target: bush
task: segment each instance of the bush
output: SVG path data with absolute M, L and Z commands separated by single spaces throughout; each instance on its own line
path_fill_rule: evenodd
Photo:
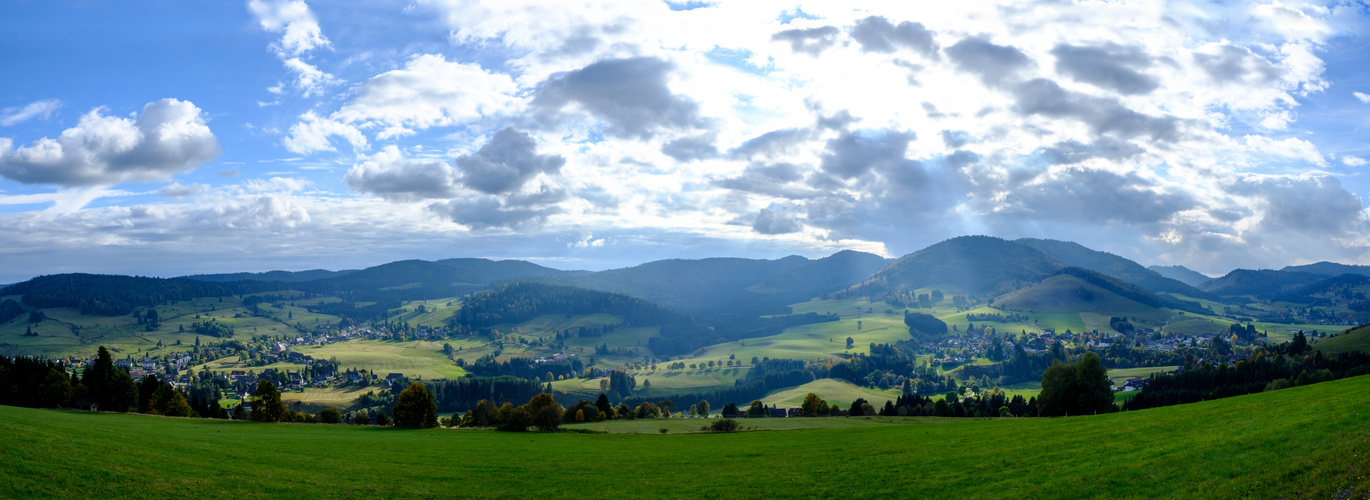
M 343 421 L 341 413 L 338 409 L 329 407 L 320 412 L 318 416 L 321 423 L 330 424 L 339 424 Z
M 735 420 L 731 419 L 722 419 L 712 423 L 709 427 L 710 432 L 735 432 L 739 426 Z

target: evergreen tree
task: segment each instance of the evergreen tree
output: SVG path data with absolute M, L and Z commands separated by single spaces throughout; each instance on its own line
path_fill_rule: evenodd
M 261 380 L 253 394 L 252 410 L 250 420 L 257 422 L 280 422 L 285 415 L 287 410 L 281 400 L 281 394 L 274 384 L 268 380 Z
M 132 408 L 136 408 L 138 401 L 138 388 L 128 371 L 116 369 L 112 379 L 107 386 L 108 400 L 106 405 L 101 408 L 106 411 L 127 412 Z
M 114 410 L 110 407 L 110 393 L 108 389 L 108 385 L 115 375 L 116 370 L 110 353 L 103 345 L 98 348 L 96 361 L 86 370 L 82 377 L 90 391 L 92 399 L 100 410 Z

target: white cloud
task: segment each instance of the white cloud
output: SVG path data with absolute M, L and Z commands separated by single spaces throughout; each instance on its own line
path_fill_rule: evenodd
M 322 30 L 307 4 L 301 0 L 268 1 L 260 0 L 250 0 L 247 7 L 257 19 L 261 28 L 268 32 L 282 34 L 281 38 L 270 47 L 287 69 L 295 75 L 293 84 L 307 97 L 321 94 L 327 87 L 341 83 L 338 79 L 301 59 L 316 49 L 332 47 L 330 41 L 323 35 Z M 280 84 L 268 89 L 273 94 L 281 94 L 283 90 Z M 279 102 L 260 102 L 259 106 L 265 107 Z
M 274 33 L 282 33 L 282 38 L 272 47 L 281 58 L 296 57 L 318 48 L 328 48 L 331 44 L 323 34 L 318 22 L 305 2 L 301 0 L 267 1 L 258 0 L 250 0 L 247 7 L 257 19 L 261 28 L 266 31 Z
M 0 176 L 26 184 L 49 184 L 65 186 L 110 185 L 125 181 L 152 181 L 165 179 L 173 174 L 192 170 L 220 155 L 219 143 L 205 122 L 200 109 L 190 102 L 173 99 L 165 99 L 146 105 L 136 120 L 103 115 L 103 108 L 96 108 L 82 117 L 76 126 L 65 130 L 56 139 L 42 138 L 12 151 L 13 140 L 0 137 Z
M 62 105 L 62 101 L 55 99 L 46 99 L 33 102 L 26 105 L 21 108 L 15 107 L 0 109 L 0 126 L 8 127 L 39 117 L 46 119 L 57 109 Z
M 179 183 L 173 183 L 156 190 L 157 194 L 167 197 L 179 199 L 198 195 L 204 192 L 209 187 L 204 184 L 195 183 L 188 185 L 183 185 Z
M 441 55 L 419 55 L 410 59 L 403 68 L 382 73 L 357 86 L 354 90 L 355 97 L 325 119 L 307 111 L 285 140 L 286 148 L 297 153 L 331 150 L 330 137 L 336 135 L 344 137 L 355 147 L 364 147 L 367 142 L 361 131 L 367 130 L 380 140 L 413 134 L 417 130 L 468 124 L 488 117 L 505 115 L 519 108 L 522 102 L 514 95 L 519 91 L 508 75 L 486 71 L 476 64 L 449 62 Z
M 1355 156 L 1346 155 L 1342 157 L 1342 163 L 1347 166 L 1353 167 L 1357 167 L 1364 166 L 1370 163 L 1366 159 Z
M 1370 95 L 1360 92 L 1353 92 L 1354 97 L 1355 97 L 1363 103 L 1370 104 Z

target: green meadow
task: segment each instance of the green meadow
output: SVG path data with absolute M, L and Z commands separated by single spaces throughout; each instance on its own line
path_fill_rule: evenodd
M 321 425 L 247 423 L 0 407 L 0 484 L 4 495 L 22 498 L 49 497 L 123 498 L 174 497 L 292 498 L 305 497 L 538 497 L 595 496 L 888 498 L 893 497 L 1203 497 L 1334 498 L 1361 497 L 1370 491 L 1370 376 L 1187 405 L 1098 416 L 1043 419 L 936 420 L 784 419 L 821 428 L 728 434 L 682 433 L 706 420 L 633 420 L 640 434 L 508 433 L 480 430 L 404 430 Z M 769 422 L 743 420 L 743 427 L 776 428 Z M 664 426 L 668 433 L 649 433 Z

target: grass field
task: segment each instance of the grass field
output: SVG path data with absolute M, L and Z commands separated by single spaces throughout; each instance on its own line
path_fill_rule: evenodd
M 916 419 L 917 424 L 726 434 L 520 434 L 458 430 L 402 430 L 316 425 L 259 424 L 0 407 L 0 480 L 5 495 L 17 497 L 388 497 L 560 497 L 582 494 L 611 497 L 655 495 L 703 497 L 1084 497 L 1178 497 L 1361 498 L 1370 492 L 1370 376 L 1161 409 L 1074 418 L 966 420 Z
M 915 423 L 915 419 L 874 417 L 869 419 L 865 418 L 762 418 L 738 419 L 741 428 L 745 430 L 767 430 L 772 431 L 810 429 L 848 429 L 852 428 L 886 426 L 899 423 Z M 709 425 L 713 420 L 696 418 L 672 418 L 660 419 L 623 420 L 569 424 L 564 427 L 570 429 L 579 429 L 616 434 L 661 434 L 660 429 L 665 428 L 670 433 L 699 433 L 701 426 Z M 921 423 L 926 423 L 930 419 L 922 419 Z
M 836 404 L 845 409 L 850 407 L 851 403 L 861 397 L 878 409 L 884 406 L 885 402 L 894 400 L 901 394 L 899 389 L 890 389 L 884 390 L 857 386 L 844 380 L 830 379 L 820 379 L 806 384 L 770 393 L 762 399 L 767 406 L 774 405 L 783 408 L 800 407 L 808 393 L 813 393 L 826 401 L 831 405 Z
M 235 329 L 238 335 L 295 333 L 295 324 L 311 327 L 320 324 L 337 324 L 339 317 L 310 313 L 302 306 L 304 302 L 317 302 L 338 299 L 328 298 L 297 302 L 293 307 L 287 299 L 279 309 L 266 302 L 258 306 L 264 316 L 252 316 L 239 298 L 228 296 L 179 301 L 156 307 L 162 322 L 159 330 L 148 332 L 132 315 L 112 316 L 82 315 L 79 310 L 68 308 L 42 309 L 48 319 L 38 323 L 29 323 L 27 314 L 0 325 L 0 355 L 92 356 L 101 344 L 117 354 L 139 355 L 155 347 L 159 342 L 171 347 L 178 340 L 185 344 L 193 344 L 196 334 L 190 331 L 192 323 L 212 320 Z M 31 327 L 37 337 L 23 337 L 24 332 Z
M 299 346 L 294 350 L 319 359 L 337 359 L 341 369 L 366 369 L 383 377 L 389 373 L 402 373 L 411 378 L 436 379 L 441 378 L 454 379 L 463 376 L 467 372 L 459 367 L 442 352 L 442 342 L 415 341 L 399 342 L 371 340 L 353 340 L 318 346 Z M 196 371 L 207 368 L 216 373 L 238 370 L 254 370 L 258 373 L 267 368 L 289 371 L 301 371 L 302 365 L 284 363 L 255 367 L 240 366 L 237 357 L 228 357 L 196 367 Z M 487 349 L 483 344 L 450 339 L 454 348 L 464 344 L 475 349 L 466 349 L 456 354 L 472 361 L 480 356 L 482 350 Z
M 1159 367 L 1120 368 L 1109 369 L 1107 373 L 1108 377 L 1116 384 L 1120 386 L 1128 379 L 1136 377 L 1145 378 L 1154 373 L 1175 371 L 1179 366 L 1161 366 Z
M 1326 354 L 1338 354 L 1343 352 L 1360 351 L 1370 353 L 1370 326 L 1356 328 L 1333 337 L 1321 339 L 1312 344 L 1314 348 Z

